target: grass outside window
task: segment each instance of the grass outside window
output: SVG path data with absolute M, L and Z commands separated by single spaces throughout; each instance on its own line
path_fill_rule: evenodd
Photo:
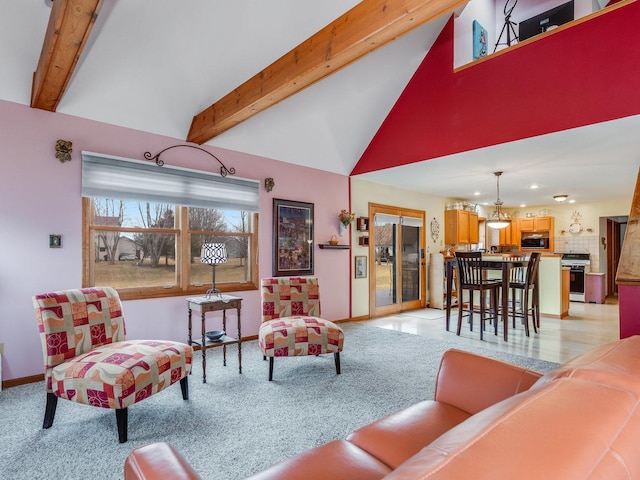
M 216 266 L 216 287 L 224 292 L 257 289 L 257 237 L 258 215 L 253 213 L 153 204 L 144 202 L 83 198 L 83 286 L 113 286 L 123 299 L 127 299 L 202 294 L 212 286 L 212 266 L 200 262 L 200 248 L 203 243 L 225 243 L 229 255 L 228 262 Z

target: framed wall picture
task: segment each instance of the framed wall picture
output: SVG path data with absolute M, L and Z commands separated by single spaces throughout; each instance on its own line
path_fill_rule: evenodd
M 478 59 L 483 57 L 487 55 L 488 51 L 488 35 L 486 30 L 482 27 L 480 23 L 474 20 L 472 25 L 473 45 L 473 58 Z
M 367 256 L 355 256 L 355 278 L 367 278 Z
M 273 199 L 273 276 L 308 275 L 313 275 L 314 271 L 313 257 L 314 245 L 313 233 L 314 213 L 314 204 L 308 203 L 278 199 Z
M 61 248 L 62 246 L 62 235 L 60 234 L 50 234 L 49 237 L 49 247 L 52 248 Z

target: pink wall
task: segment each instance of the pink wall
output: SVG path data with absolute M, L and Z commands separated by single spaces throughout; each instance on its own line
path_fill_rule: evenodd
M 461 152 L 620 118 L 640 113 L 640 104 L 637 93 L 640 74 L 640 47 L 637 26 L 640 21 L 640 2 L 635 2 L 590 20 L 457 72 L 453 72 L 454 32 L 452 18 L 442 32 L 352 171 L 353 175 L 430 159 Z
M 80 287 L 82 278 L 81 151 L 85 150 L 141 160 L 145 151 L 155 153 L 164 148 L 184 141 L 65 115 L 35 110 L 23 105 L 0 101 L 0 223 L 3 232 L 0 249 L 0 343 L 4 343 L 3 380 L 41 374 L 43 370 L 41 346 L 31 301 L 32 294 Z M 262 180 L 266 177 L 275 178 L 275 189 L 270 193 L 260 188 L 259 277 L 271 276 L 272 198 L 278 198 L 315 203 L 315 275 L 319 277 L 323 302 L 323 316 L 332 320 L 349 318 L 350 255 L 348 250 L 321 250 L 316 246 L 338 233 L 337 213 L 343 208 L 349 208 L 348 177 L 232 151 L 207 147 L 229 167 L 235 167 L 237 176 Z M 186 307 L 184 296 L 123 302 L 129 338 L 160 338 L 185 341 L 187 336 Z M 175 149 L 162 156 L 167 164 L 203 170 L 217 171 L 212 159 L 194 149 Z M 243 299 L 242 320 L 243 336 L 256 335 L 260 320 L 259 291 L 237 292 Z M 58 138 L 73 141 L 72 161 L 62 164 L 54 157 L 54 146 Z M 63 235 L 63 248 L 50 250 L 47 239 L 51 233 Z

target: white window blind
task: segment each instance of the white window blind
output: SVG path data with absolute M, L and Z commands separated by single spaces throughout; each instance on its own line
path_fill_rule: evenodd
M 396 215 L 377 213 L 376 212 L 374 220 L 376 224 L 382 224 L 386 223 L 399 224 L 400 222 L 400 217 Z
M 259 211 L 259 181 L 235 177 L 225 177 L 207 172 L 169 166 L 159 166 L 152 162 L 129 159 L 96 153 L 82 151 L 82 196 L 95 198 L 100 197 L 153 202 L 196 207 L 248 211 Z
M 402 225 L 406 226 L 417 227 L 422 227 L 423 223 L 422 218 L 410 217 L 402 217 Z

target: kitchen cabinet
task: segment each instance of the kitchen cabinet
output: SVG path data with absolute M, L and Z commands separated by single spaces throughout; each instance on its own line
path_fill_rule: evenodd
M 478 243 L 479 239 L 478 224 L 478 217 L 477 213 L 464 210 L 445 210 L 445 244 L 450 245 L 467 244 Z
M 502 246 L 511 246 L 512 244 L 512 225 L 510 225 L 506 227 L 498 230 L 499 236 L 499 245 Z
M 520 248 L 521 240 L 521 219 L 517 218 L 512 219 L 511 230 L 511 245 L 515 246 Z
M 469 244 L 477 244 L 479 241 L 479 224 L 478 215 L 473 212 L 469 212 Z
M 553 230 L 553 217 L 546 216 L 548 217 L 539 217 L 523 218 L 519 219 L 520 225 L 520 231 L 531 232 L 549 232 Z
M 545 216 L 543 217 L 530 217 L 518 219 L 518 226 L 519 228 L 517 242 L 515 245 L 519 247 L 521 238 L 528 235 L 535 234 L 540 234 L 545 237 L 549 237 L 549 248 L 543 251 L 554 251 L 554 217 L 550 216 Z

